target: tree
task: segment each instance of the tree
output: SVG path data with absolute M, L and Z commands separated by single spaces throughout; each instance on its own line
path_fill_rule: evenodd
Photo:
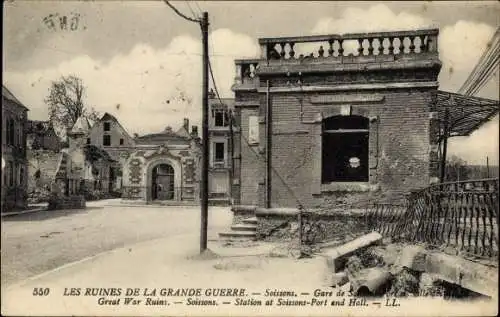
M 49 89 L 49 95 L 45 98 L 45 102 L 48 106 L 49 110 L 49 118 L 53 125 L 59 136 L 65 135 L 66 129 L 71 128 L 80 116 L 86 117 L 90 120 L 95 121 L 99 118 L 99 115 L 94 108 L 90 108 L 86 107 L 84 99 L 85 98 L 86 88 L 81 79 L 73 75 L 63 76 L 58 80 L 51 83 L 51 87 Z
M 467 162 L 458 157 L 454 155 L 447 160 L 446 165 L 446 181 L 454 181 L 467 180 L 469 176 L 470 171 L 467 165 Z

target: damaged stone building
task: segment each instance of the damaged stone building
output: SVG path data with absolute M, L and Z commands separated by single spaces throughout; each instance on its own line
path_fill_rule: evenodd
M 2 211 L 9 211 L 15 209 L 25 209 L 27 206 L 27 166 L 26 135 L 25 131 L 27 123 L 27 116 L 28 108 L 21 103 L 3 84 L 2 86 L 2 174 L 1 207 Z
M 235 175 L 239 183 L 239 204 L 266 207 L 296 207 L 299 203 L 309 207 L 394 195 L 409 189 L 423 187 L 438 181 L 439 172 L 435 106 L 438 88 L 437 78 L 441 67 L 438 52 L 438 29 L 413 31 L 259 39 L 262 54 L 259 60 L 236 60 L 237 76 L 233 89 L 235 93 L 235 120 L 242 129 L 235 138 Z
M 199 183 L 198 179 L 201 155 L 200 140 L 196 125 L 189 131 L 189 120 L 185 118 L 182 127 L 175 132 L 171 127 L 166 127 L 164 131 L 140 136 L 133 139 L 134 147 L 129 153 L 123 165 L 123 198 L 129 200 L 138 200 L 146 203 L 161 202 L 179 203 L 184 202 L 197 202 L 199 195 Z

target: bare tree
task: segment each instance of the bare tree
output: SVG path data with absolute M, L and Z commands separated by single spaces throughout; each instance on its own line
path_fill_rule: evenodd
M 71 128 L 80 116 L 84 116 L 93 121 L 97 120 L 99 115 L 93 107 L 89 109 L 85 104 L 84 97 L 85 99 L 86 88 L 80 78 L 73 75 L 63 76 L 58 81 L 53 81 L 49 90 L 49 95 L 44 99 L 49 108 L 49 118 L 60 136 L 64 133 L 67 128 Z

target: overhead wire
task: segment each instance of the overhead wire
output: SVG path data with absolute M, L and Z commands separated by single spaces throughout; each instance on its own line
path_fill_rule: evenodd
M 187 16 L 181 12 L 167 0 L 163 0 L 177 15 L 185 19 L 186 20 L 197 23 L 200 23 L 201 25 L 201 20 L 199 19 L 194 19 Z
M 304 204 L 297 196 L 295 192 L 284 179 L 281 175 L 271 163 L 271 168 L 273 172 L 279 179 L 286 189 L 293 197 L 296 202 L 300 207 L 304 208 Z M 214 87 L 214 91 L 220 103 L 224 104 L 218 90 L 216 85 L 215 78 L 211 65 L 210 58 L 208 64 L 209 68 L 209 72 L 211 76 L 212 82 Z M 266 161 L 266 158 L 259 153 L 255 151 L 255 150 L 251 145 L 248 139 L 244 135 L 243 133 L 240 133 L 241 138 L 245 141 L 251 151 L 255 154 L 257 158 Z M 236 125 L 234 126 L 241 129 L 242 128 Z M 231 120 L 233 123 L 234 125 L 234 120 Z
M 469 86 L 465 91 L 465 95 L 471 95 L 475 92 L 479 90 L 489 78 L 491 74 L 495 69 L 495 66 L 498 66 L 498 63 L 500 51 L 500 43 L 492 50 L 490 50 L 491 54 L 488 55 L 482 62 L 480 71 L 477 72 L 473 82 Z
M 489 46 L 487 48 L 483 53 L 478 62 L 464 83 L 459 90 L 459 94 L 460 93 L 467 95 L 473 95 L 477 93 L 486 83 L 490 79 L 494 72 L 498 67 L 500 52 L 500 26 L 496 31 L 492 38 L 489 42 Z
M 199 18 L 194 11 L 191 6 L 189 2 L 190 1 L 185 1 L 189 9 L 193 16 L 193 19 L 199 19 Z
M 473 80 L 477 73 L 479 73 L 483 64 L 483 60 L 487 59 L 489 54 L 492 52 L 488 49 L 486 49 L 483 53 L 473 69 L 467 78 L 462 86 L 459 90 L 459 93 L 464 93 L 473 82 Z

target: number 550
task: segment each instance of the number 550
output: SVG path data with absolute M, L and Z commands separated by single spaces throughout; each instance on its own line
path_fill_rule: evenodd
M 49 294 L 50 290 L 49 288 L 34 288 L 33 291 L 33 296 L 47 296 Z

